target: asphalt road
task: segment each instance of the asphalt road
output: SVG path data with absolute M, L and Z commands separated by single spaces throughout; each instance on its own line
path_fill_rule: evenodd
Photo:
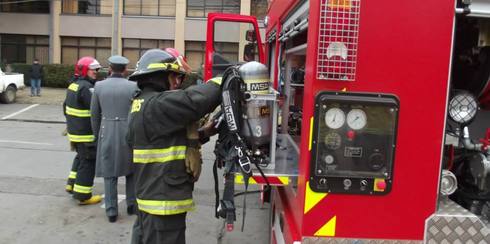
M 129 243 L 135 216 L 127 216 L 125 203 L 121 199 L 118 222 L 112 224 L 107 221 L 102 204 L 91 206 L 79 206 L 63 189 L 75 154 L 69 150 L 67 139 L 60 134 L 65 127 L 60 105 L 10 104 L 12 105 L 0 104 L 0 217 L 0 243 Z M 234 232 L 222 232 L 223 222 L 214 218 L 214 186 L 211 168 L 214 159 L 212 141 L 203 147 L 204 166 L 200 181 L 196 185 L 194 196 L 197 205 L 196 210 L 188 215 L 187 234 L 187 243 L 245 243 L 264 244 L 269 242 L 269 207 L 261 205 L 257 195 L 248 195 L 247 200 L 247 210 L 245 231 L 240 233 L 241 219 L 241 198 L 237 198 L 237 219 Z M 102 179 L 96 179 L 95 193 L 103 194 Z M 120 177 L 119 193 L 124 196 L 124 181 Z

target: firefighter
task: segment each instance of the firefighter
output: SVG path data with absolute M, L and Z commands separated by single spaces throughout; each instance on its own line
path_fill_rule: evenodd
M 75 182 L 73 188 L 73 198 L 79 200 L 79 205 L 95 204 L 101 201 L 101 195 L 92 195 L 92 191 L 95 171 L 95 166 L 96 146 L 94 140 L 95 138 L 92 132 L 90 117 L 91 116 L 90 107 L 91 98 L 94 84 L 96 80 L 97 71 L 101 66 L 97 60 L 91 57 L 84 57 L 79 59 L 75 66 L 75 72 L 76 80 L 69 85 L 64 103 L 64 112 L 67 122 L 67 135 L 70 141 L 73 145 L 78 155 L 78 165 Z
M 133 229 L 132 243 L 185 243 L 186 213 L 194 208 L 192 197 L 194 182 L 198 178 L 201 167 L 200 160 L 192 161 L 188 168 L 189 174 L 186 170 L 186 148 L 191 147 L 197 147 L 199 143 L 195 140 L 188 140 L 186 136 L 186 127 L 198 120 L 219 105 L 221 95 L 220 80 L 216 79 L 205 84 L 190 87 L 184 90 L 174 90 L 182 80 L 185 73 L 175 57 L 165 51 L 157 49 L 147 51 L 139 60 L 136 70 L 128 79 L 136 81 L 141 92 L 134 97 L 130 114 L 128 141 L 133 149 L 133 159 L 136 184 L 136 194 L 138 209 L 138 216 Z

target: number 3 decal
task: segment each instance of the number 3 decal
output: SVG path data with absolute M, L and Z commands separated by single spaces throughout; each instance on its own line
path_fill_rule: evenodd
M 260 137 L 262 135 L 261 126 L 257 125 L 256 127 L 256 131 L 255 135 L 256 137 Z

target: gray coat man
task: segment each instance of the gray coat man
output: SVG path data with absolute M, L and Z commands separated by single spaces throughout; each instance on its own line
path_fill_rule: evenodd
M 118 213 L 117 206 L 117 177 L 126 176 L 126 193 L 128 210 L 128 214 L 132 214 L 135 208 L 134 185 L 132 173 L 132 152 L 127 144 L 125 140 L 128 128 L 128 123 L 127 118 L 130 108 L 133 96 L 137 88 L 136 83 L 126 80 L 123 75 L 126 71 L 126 66 L 129 61 L 125 58 L 121 56 L 111 56 L 109 60 L 111 72 L 111 76 L 104 80 L 96 83 L 91 102 L 91 119 L 93 132 L 97 139 L 96 177 L 104 177 L 106 213 L 110 222 L 116 221 Z

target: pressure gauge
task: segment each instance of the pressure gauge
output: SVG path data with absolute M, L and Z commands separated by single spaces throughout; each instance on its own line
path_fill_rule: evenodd
M 325 145 L 328 149 L 335 150 L 339 148 L 340 148 L 342 139 L 341 140 L 341 136 L 338 133 L 334 132 L 330 132 L 325 136 L 324 141 Z
M 367 123 L 367 118 L 366 114 L 363 110 L 359 109 L 352 109 L 347 115 L 347 123 L 350 128 L 354 130 L 359 130 L 365 127 Z
M 343 126 L 343 125 L 345 121 L 345 113 L 339 108 L 331 108 L 326 112 L 325 117 L 325 122 L 328 127 L 332 129 L 337 129 Z

